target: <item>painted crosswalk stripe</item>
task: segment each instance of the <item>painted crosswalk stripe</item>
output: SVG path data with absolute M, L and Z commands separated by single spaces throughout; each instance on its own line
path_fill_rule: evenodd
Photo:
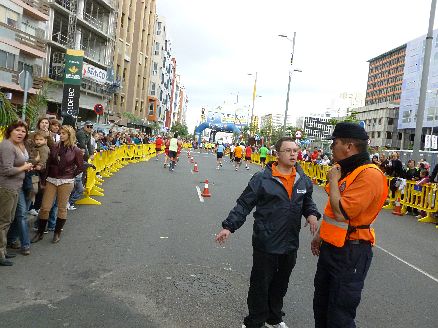
M 199 186 L 194 187 L 196 188 L 197 192 L 200 202 L 204 202 L 204 199 L 201 194 L 201 190 L 200 190 Z

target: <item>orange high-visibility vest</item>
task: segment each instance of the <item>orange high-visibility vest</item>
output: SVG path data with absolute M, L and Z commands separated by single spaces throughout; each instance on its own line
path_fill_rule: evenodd
M 369 229 L 372 236 L 370 241 L 374 246 L 375 240 L 375 234 L 374 229 L 369 225 L 371 224 L 356 226 L 352 226 L 349 224 L 349 220 L 345 220 L 336 218 L 331 206 L 329 199 L 325 208 L 322 222 L 320 228 L 320 238 L 326 242 L 338 247 L 343 247 L 348 237 L 349 233 L 357 229 Z M 339 181 L 338 185 L 341 194 L 345 192 L 363 170 L 370 168 L 379 170 L 382 174 L 382 182 L 387 189 L 387 185 L 386 178 L 379 168 L 373 164 L 367 164 L 358 167 L 350 174 L 343 179 Z M 375 213 L 364 213 L 358 218 L 354 218 L 361 222 L 369 222 L 369 218 L 372 217 L 371 225 L 373 223 L 379 212 Z M 381 204 L 380 209 L 383 205 L 387 196 L 387 192 L 384 192 L 380 200 Z M 330 193 L 330 186 L 328 183 L 325 188 L 325 189 L 328 194 Z

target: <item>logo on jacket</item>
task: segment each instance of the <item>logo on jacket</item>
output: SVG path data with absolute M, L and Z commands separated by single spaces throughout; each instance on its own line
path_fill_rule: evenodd
M 306 192 L 305 188 L 304 190 L 297 189 L 297 193 L 300 194 L 305 194 Z
M 339 187 L 340 192 L 343 192 L 345 190 L 346 186 L 346 181 L 344 181 Z

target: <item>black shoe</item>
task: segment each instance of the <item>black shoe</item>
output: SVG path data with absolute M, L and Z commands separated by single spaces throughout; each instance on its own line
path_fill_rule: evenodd
M 0 266 L 12 266 L 13 264 L 13 262 L 7 259 L 0 259 Z
M 5 258 L 8 259 L 15 258 L 16 256 L 16 254 L 14 253 L 7 253 L 6 255 L 5 253 Z

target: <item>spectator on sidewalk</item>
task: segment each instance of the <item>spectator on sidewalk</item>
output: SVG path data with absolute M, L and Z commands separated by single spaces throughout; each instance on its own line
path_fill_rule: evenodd
M 51 134 L 52 140 L 56 143 L 60 141 L 60 137 L 59 132 L 61 126 L 60 122 L 56 119 L 51 119 L 50 122 L 50 127 L 49 127 Z
M 27 162 L 28 158 L 28 153 L 24 144 L 28 134 L 28 129 L 26 124 L 21 121 L 13 123 L 7 127 L 4 133 L 4 138 L 0 145 L 0 266 L 10 266 L 14 263 L 8 259 L 15 257 L 15 255 L 6 253 L 7 238 L 7 234 L 16 212 L 18 201 L 22 207 L 25 203 L 24 194 L 22 190 L 23 181 L 25 176 L 25 172 L 32 169 L 32 164 Z M 25 208 L 21 208 L 21 211 L 25 211 Z M 27 227 L 27 222 L 23 222 Z
M 38 231 L 31 242 L 36 242 L 42 239 L 52 205 L 55 198 L 57 196 L 58 214 L 54 234 L 52 242 L 55 243 L 59 242 L 62 230 L 67 218 L 67 203 L 74 185 L 74 179 L 79 173 L 83 172 L 84 167 L 83 162 L 84 160 L 82 151 L 76 145 L 76 138 L 74 129 L 70 126 L 62 126 L 60 131 L 61 135 L 61 141 L 52 147 L 47 166 L 47 177 L 41 211 L 40 211 Z
M 94 153 L 94 149 L 91 142 L 93 127 L 93 123 L 89 121 L 86 121 L 82 129 L 78 130 L 77 135 L 76 133 L 77 143 L 77 147 L 83 150 L 83 155 L 85 160 L 87 160 L 91 157 L 92 157 Z
M 407 180 L 411 180 L 415 181 L 419 180 L 420 176 L 420 171 L 416 166 L 415 161 L 411 159 L 412 160 L 408 160 L 407 164 L 407 168 L 405 170 L 404 174 L 404 178 Z
M 287 291 L 290 276 L 296 262 L 302 216 L 306 217 L 312 234 L 317 230 L 317 219 L 321 217 L 312 198 L 313 186 L 311 181 L 304 173 L 301 167 L 296 163 L 299 147 L 291 137 L 283 137 L 274 145 L 278 153 L 278 161 L 274 163 L 269 163 L 264 171 L 259 172 L 254 175 L 241 195 L 237 200 L 237 204 L 222 223 L 223 229 L 216 235 L 216 241 L 223 244 L 229 236 L 244 224 L 247 216 L 255 206 L 252 242 L 253 248 L 253 263 L 247 300 L 249 315 L 245 318 L 243 327 L 251 328 L 266 327 L 287 327 L 283 320 L 283 299 Z

